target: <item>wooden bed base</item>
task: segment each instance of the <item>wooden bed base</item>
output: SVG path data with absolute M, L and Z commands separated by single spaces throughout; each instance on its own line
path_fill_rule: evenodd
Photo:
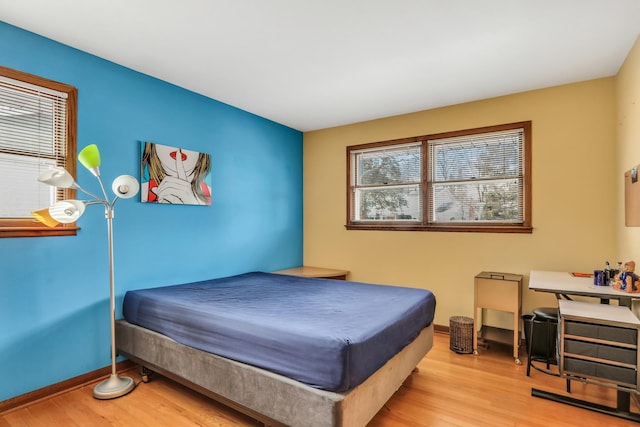
M 116 339 L 118 353 L 146 368 L 165 376 L 252 417 L 269 426 L 350 427 L 365 426 L 402 384 L 433 345 L 433 325 L 425 328 L 417 338 L 360 385 L 344 393 L 338 393 L 317 389 L 280 375 L 183 345 L 165 336 L 119 319 L 116 323 Z

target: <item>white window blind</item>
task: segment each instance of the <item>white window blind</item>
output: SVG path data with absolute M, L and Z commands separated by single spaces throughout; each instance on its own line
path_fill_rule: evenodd
M 55 188 L 39 183 L 36 178 L 44 171 L 56 166 L 65 167 L 67 144 L 67 94 L 27 83 L 0 76 L 0 181 L 11 184 L 0 186 L 0 218 L 29 218 L 31 211 L 46 207 L 55 202 L 56 197 Z
M 429 182 L 429 221 L 434 224 L 483 222 L 488 223 L 510 223 L 519 224 L 524 222 L 524 128 L 511 130 L 431 140 L 428 141 L 430 165 Z
M 351 151 L 351 161 L 352 221 L 421 221 L 422 203 L 422 170 L 421 157 L 422 147 L 421 142 L 398 145 L 357 150 Z

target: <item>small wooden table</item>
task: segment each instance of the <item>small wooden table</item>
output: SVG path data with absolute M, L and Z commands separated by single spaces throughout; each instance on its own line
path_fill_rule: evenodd
M 309 266 L 302 266 L 283 270 L 275 271 L 272 273 L 280 274 L 304 277 L 317 278 L 323 278 L 341 280 L 345 280 L 350 271 L 346 270 L 315 267 Z

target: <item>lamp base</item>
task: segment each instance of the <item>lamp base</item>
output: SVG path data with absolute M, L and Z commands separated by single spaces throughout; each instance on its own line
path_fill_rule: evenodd
M 133 379 L 129 377 L 121 377 L 116 374 L 112 374 L 109 378 L 101 382 L 94 387 L 93 394 L 94 398 L 99 399 L 111 399 L 123 396 L 133 390 L 135 383 Z

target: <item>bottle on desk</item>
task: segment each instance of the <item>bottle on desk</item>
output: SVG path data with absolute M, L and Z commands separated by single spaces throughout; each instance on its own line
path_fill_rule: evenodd
M 613 274 L 608 261 L 605 262 L 604 273 L 604 282 L 607 286 L 608 285 L 610 284 L 610 280 L 613 279 Z

